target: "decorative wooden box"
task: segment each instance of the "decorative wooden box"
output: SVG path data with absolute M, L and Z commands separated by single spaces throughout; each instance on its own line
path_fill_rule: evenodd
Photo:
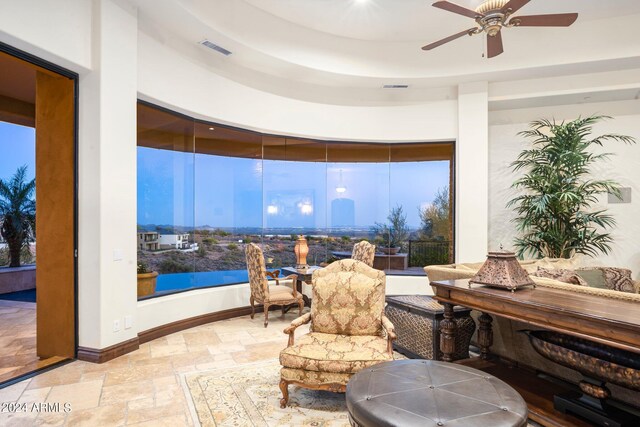
M 434 360 L 441 360 L 439 323 L 443 318 L 444 308 L 430 296 L 412 295 L 405 296 L 390 296 L 386 298 L 387 305 L 385 309 L 385 314 L 394 325 L 397 337 L 394 343 L 394 349 L 408 357 Z M 470 314 L 470 309 L 456 306 L 454 310 L 458 328 L 456 336 L 456 347 L 455 360 L 469 358 L 469 347 L 472 336 L 475 330 L 475 323 Z

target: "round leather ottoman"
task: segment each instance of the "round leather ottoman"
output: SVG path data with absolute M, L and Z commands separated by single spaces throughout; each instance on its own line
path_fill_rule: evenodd
M 360 427 L 411 426 L 429 427 L 427 426 L 471 427 L 526 426 L 528 412 L 526 404 L 520 395 L 511 387 L 497 378 L 478 370 L 457 364 L 428 360 L 398 360 L 383 363 L 364 369 L 352 377 L 347 385 L 346 399 L 351 425 Z

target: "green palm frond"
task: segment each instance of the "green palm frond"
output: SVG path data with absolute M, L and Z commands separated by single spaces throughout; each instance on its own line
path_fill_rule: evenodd
M 8 180 L 0 180 L 0 233 L 7 243 L 10 255 L 10 266 L 15 267 L 20 266 L 20 254 L 23 248 L 28 247 L 29 240 L 35 237 L 35 226 L 36 204 L 34 197 L 35 189 L 35 180 L 26 181 L 27 165 L 18 168 L 15 174 Z
M 543 119 L 530 122 L 530 128 L 517 134 L 530 140 L 531 147 L 522 151 L 510 165 L 513 171 L 525 173 L 511 185 L 521 193 L 507 202 L 507 207 L 514 209 L 517 215 L 514 221 L 517 231 L 522 234 L 515 240 L 518 256 L 549 257 L 569 257 L 576 253 L 580 253 L 592 256 L 609 253 L 613 241 L 611 235 L 605 231 L 615 226 L 615 219 L 604 211 L 593 208 L 604 193 L 620 195 L 619 183 L 612 180 L 591 178 L 594 164 L 611 159 L 612 153 L 592 153 L 592 146 L 601 146 L 610 141 L 631 144 L 636 142 L 633 137 L 609 133 L 591 138 L 593 126 L 603 120 L 611 118 L 607 116 L 594 115 L 567 122 Z

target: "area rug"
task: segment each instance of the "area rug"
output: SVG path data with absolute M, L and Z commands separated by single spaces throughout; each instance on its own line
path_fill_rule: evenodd
M 280 378 L 280 366 L 278 360 L 273 360 L 231 369 L 227 368 L 208 371 L 183 374 L 182 381 L 195 425 L 206 427 L 239 426 L 278 426 L 349 427 L 347 411 L 344 394 L 310 390 L 290 385 L 289 407 L 281 409 L 279 405 L 281 394 L 278 386 Z M 537 424 L 529 421 L 528 427 L 541 427 Z M 394 353 L 396 359 L 405 358 L 402 354 Z
M 339 394 L 322 391 L 314 391 L 289 385 L 290 393 L 289 406 L 282 410 L 279 405 L 281 394 L 278 386 L 280 378 L 280 366 L 277 360 L 267 362 L 249 365 L 232 369 L 221 369 L 203 372 L 190 373 L 183 375 L 183 384 L 186 389 L 187 398 L 191 400 L 194 422 L 204 427 L 217 426 L 296 426 L 345 427 L 349 426 L 344 394 Z

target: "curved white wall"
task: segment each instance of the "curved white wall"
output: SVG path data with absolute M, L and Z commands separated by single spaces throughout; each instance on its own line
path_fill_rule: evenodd
M 138 320 L 138 330 L 143 331 L 173 322 L 188 318 L 234 308 L 248 306 L 250 291 L 248 284 L 221 287 L 195 290 L 138 302 L 137 316 Z M 386 295 L 418 294 L 432 295 L 432 290 L 426 277 L 408 276 L 387 277 Z M 304 289 L 305 294 L 310 295 L 310 287 L 305 284 Z M 260 312 L 259 318 L 263 317 Z M 272 315 L 277 316 L 278 312 Z M 290 316 L 292 321 L 294 316 Z
M 197 118 L 269 133 L 328 139 L 376 141 L 386 142 L 456 140 L 458 129 L 458 101 L 442 101 L 405 106 L 355 107 L 311 103 L 283 97 L 244 86 L 216 74 L 201 65 L 192 62 L 140 31 L 138 37 L 138 95 L 142 99 Z M 138 303 L 138 330 L 142 331 L 175 321 L 204 314 L 248 305 L 249 291 L 247 284 L 191 291 L 145 301 Z M 425 277 L 396 276 L 387 278 L 387 294 L 426 294 L 432 292 Z
M 359 107 L 305 102 L 276 95 L 240 85 L 185 57 L 139 31 L 137 12 L 124 0 L 20 1 L 0 0 L 0 40 L 80 73 L 79 150 L 79 344 L 84 347 L 104 348 L 136 337 L 138 332 L 177 320 L 248 304 L 248 290 L 246 285 L 192 291 L 138 303 L 135 296 L 136 236 L 136 120 L 135 115 L 136 95 L 141 98 L 196 117 L 264 132 L 326 139 L 404 142 L 411 141 L 452 140 L 458 137 L 458 101 L 454 100 L 395 106 Z M 387 293 L 429 293 L 430 289 L 424 277 L 389 277 Z M 474 147 L 475 135 L 469 133 L 464 141 L 458 141 L 458 150 Z M 134 320 L 131 328 L 114 331 L 114 320 L 123 326 L 126 315 Z M 460 181 L 475 186 L 478 179 Z M 461 174 L 482 173 L 477 171 L 459 171 L 459 180 Z M 465 238 L 458 232 L 457 240 Z
M 244 86 L 214 73 L 209 69 L 186 58 L 140 31 L 138 37 L 138 90 L 140 98 L 195 117 L 263 132 L 323 139 L 381 141 L 428 141 L 457 139 L 457 101 L 442 101 L 400 106 L 356 107 L 306 102 L 279 96 Z

